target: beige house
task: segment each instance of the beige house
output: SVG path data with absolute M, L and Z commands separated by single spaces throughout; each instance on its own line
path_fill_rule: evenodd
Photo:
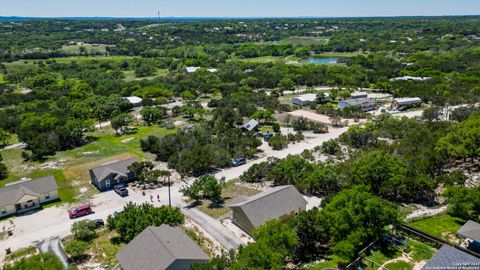
M 59 199 L 57 191 L 58 187 L 53 176 L 46 176 L 37 179 L 12 183 L 0 189 L 0 217 L 1 217 L 13 214 L 26 212 L 30 210 L 38 208 L 44 203 Z
M 300 193 L 294 186 L 289 185 L 287 186 L 278 186 L 266 191 L 251 197 L 239 197 L 234 204 L 228 205 L 232 210 L 232 222 L 249 234 L 251 234 L 254 229 L 266 223 L 267 221 L 275 219 L 285 220 L 290 218 L 305 210 L 307 203 L 306 201 Z

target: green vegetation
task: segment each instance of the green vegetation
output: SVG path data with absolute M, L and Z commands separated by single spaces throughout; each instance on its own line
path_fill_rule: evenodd
M 432 248 L 425 244 L 414 240 L 409 240 L 408 245 L 412 252 L 412 257 L 413 261 L 417 262 L 420 261 L 424 261 L 428 260 L 433 257 L 434 253 L 434 251 Z
M 463 219 L 450 216 L 450 215 L 445 214 L 441 215 L 418 220 L 411 222 L 409 225 L 419 230 L 423 231 L 432 235 L 446 240 L 450 240 L 450 236 L 456 235 L 456 233 L 465 222 Z
M 52 253 L 46 253 L 34 255 L 30 257 L 21 259 L 13 264 L 8 264 L 4 266 L 3 270 L 60 270 L 64 269 L 63 265 L 59 259 Z
M 385 268 L 391 270 L 411 270 L 413 269 L 413 265 L 407 262 L 403 261 L 399 261 L 391 263 L 385 265 Z
M 118 234 L 118 241 L 120 242 L 127 243 L 149 226 L 159 226 L 163 224 L 166 224 L 174 226 L 183 223 L 184 217 L 179 208 L 171 208 L 167 206 L 162 206 L 158 208 L 154 207 L 150 204 L 146 203 L 139 205 L 130 202 L 124 207 L 123 211 L 114 216 L 110 215 L 107 221 L 109 231 L 110 230 L 115 230 Z

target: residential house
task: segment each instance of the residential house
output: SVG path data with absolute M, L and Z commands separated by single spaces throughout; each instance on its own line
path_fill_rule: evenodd
M 427 270 L 450 269 L 480 269 L 480 259 L 474 256 L 464 252 L 460 250 L 449 245 L 444 244 L 437 252 L 435 256 L 430 259 L 424 266 L 421 270 Z
M 478 253 L 480 253 L 480 224 L 471 220 L 469 220 L 461 227 L 457 233 L 457 235 L 461 238 L 465 239 L 467 243 L 467 248 L 472 250 Z
M 377 106 L 376 99 L 372 98 L 360 98 L 356 99 L 352 99 L 340 101 L 337 106 L 341 109 L 343 109 L 347 107 L 357 106 L 362 108 L 362 110 L 367 111 L 375 110 Z
M 173 227 L 166 225 L 162 225 L 158 227 L 151 226 L 147 228 L 137 236 L 121 250 L 117 253 L 116 257 L 120 263 L 121 269 L 126 270 L 157 270 L 161 269 L 176 270 L 180 270 L 191 269 L 192 264 L 201 263 L 205 263 L 210 259 L 204 251 L 178 227 Z
M 400 110 L 417 107 L 421 106 L 422 102 L 423 102 L 421 98 L 417 97 L 408 97 L 404 98 L 395 98 L 392 102 L 391 106 L 393 109 Z
M 232 211 L 232 222 L 248 233 L 251 234 L 254 229 L 264 224 L 270 220 L 277 219 L 284 220 L 296 215 L 300 212 L 306 209 L 307 202 L 300 193 L 294 186 L 289 185 L 287 186 L 279 186 L 272 188 L 269 190 L 251 197 L 240 197 L 232 204 L 228 206 Z
M 101 165 L 97 167 L 93 168 L 89 171 L 91 179 L 91 183 L 95 186 L 101 191 L 105 191 L 111 189 L 116 185 L 120 184 L 124 184 L 135 179 L 135 175 L 130 172 L 128 168 L 131 164 L 139 161 L 136 157 L 124 160 L 116 161 Z
M 0 217 L 17 213 L 21 213 L 41 207 L 41 204 L 59 199 L 57 190 L 58 186 L 53 176 L 50 175 L 32 180 L 22 181 L 9 184 L 0 189 Z
M 251 120 L 242 126 L 242 130 L 243 129 L 247 131 L 252 131 L 257 129 L 259 124 L 257 120 L 251 119 Z

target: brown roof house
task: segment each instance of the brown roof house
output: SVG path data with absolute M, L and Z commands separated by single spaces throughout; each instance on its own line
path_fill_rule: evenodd
M 124 184 L 135 179 L 135 175 L 130 172 L 128 168 L 131 164 L 139 161 L 136 157 L 134 158 L 107 163 L 91 169 L 90 170 L 91 183 L 95 186 L 101 191 L 111 190 L 115 185 Z
M 172 227 L 168 225 L 162 225 L 158 227 L 150 226 L 137 236 L 121 250 L 117 254 L 116 256 L 120 263 L 121 269 L 126 270 L 158 270 L 162 269 L 175 270 L 179 270 L 190 269 L 193 264 L 200 263 L 205 263 L 210 259 L 195 242 L 191 239 L 178 227 Z
M 10 184 L 0 189 L 0 217 L 1 217 L 17 213 L 21 213 L 38 208 L 44 203 L 59 199 L 57 191 L 58 187 L 54 177 L 50 175 L 32 180 L 22 181 Z
M 228 206 L 232 209 L 232 222 L 248 233 L 251 234 L 254 229 L 273 219 L 287 219 L 306 209 L 307 202 L 300 193 L 294 186 L 289 185 L 285 186 L 279 186 L 272 188 L 269 190 L 250 197 L 241 197 L 237 198 L 235 203 Z

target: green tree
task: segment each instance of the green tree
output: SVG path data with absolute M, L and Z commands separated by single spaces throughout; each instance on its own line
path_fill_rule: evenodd
M 97 225 L 95 221 L 87 220 L 81 220 L 83 221 L 79 221 L 72 224 L 71 231 L 72 234 L 76 240 L 88 242 L 92 240 L 97 237 L 97 231 L 96 233 Z
M 0 180 L 2 180 L 6 178 L 7 178 L 8 174 L 8 169 L 5 164 L 2 163 L 3 159 L 2 155 L 0 153 Z
M 146 106 L 141 110 L 141 112 L 140 113 L 144 121 L 149 125 L 154 124 L 152 123 L 157 123 L 163 118 L 165 114 L 165 110 L 162 109 L 158 107 Z
M 274 150 L 280 150 L 285 148 L 288 146 L 288 142 L 287 137 L 278 133 L 271 137 L 268 141 L 268 145 Z
M 77 258 L 83 256 L 88 249 L 89 248 L 89 244 L 87 242 L 78 240 L 72 240 L 65 244 L 64 249 L 65 247 L 65 252 L 69 255 L 75 258 Z
M 449 133 L 447 133 L 445 137 L 440 138 L 437 144 L 437 150 L 442 153 L 446 153 L 450 157 L 463 159 L 468 158 L 476 158 L 480 157 L 480 114 L 472 114 L 468 119 L 462 122 L 456 124 Z
M 278 83 L 277 87 L 281 89 L 286 91 L 291 90 L 295 90 L 297 86 L 297 85 L 292 79 L 288 78 L 284 78 Z
M 210 200 L 214 202 L 221 200 L 222 185 L 219 180 L 217 180 L 214 176 L 210 175 L 203 175 L 195 180 L 191 185 L 183 188 L 180 191 L 183 195 L 188 197 L 193 200 L 198 201 L 202 199 L 206 199 Z
M 395 226 L 400 224 L 402 219 L 396 206 L 369 193 L 365 187 L 358 186 L 339 192 L 319 213 L 318 218 L 318 222 L 327 228 L 327 231 L 334 254 L 340 262 L 347 263 L 356 256 L 356 253 L 367 244 L 373 241 L 383 238 L 385 233 L 389 230 L 388 226 Z
M 145 63 L 141 63 L 135 70 L 135 76 L 138 77 L 144 77 L 151 76 L 155 74 L 156 69 L 153 65 Z
M 6 145 L 8 141 L 11 136 L 11 134 L 4 130 L 5 129 L 0 128 L 0 146 Z
M 184 217 L 179 208 L 172 208 L 167 206 L 155 207 L 148 203 L 138 205 L 130 202 L 124 207 L 123 211 L 114 216 L 109 216 L 107 220 L 107 226 L 109 230 L 114 230 L 118 232 L 120 241 L 127 243 L 149 226 L 159 226 L 163 224 L 167 224 L 173 226 L 179 225 L 184 222 Z
M 133 123 L 133 117 L 131 114 L 127 113 L 121 113 L 121 114 L 114 116 L 111 120 L 111 125 L 114 130 L 118 133 L 118 130 L 122 130 L 127 127 L 132 121 Z

